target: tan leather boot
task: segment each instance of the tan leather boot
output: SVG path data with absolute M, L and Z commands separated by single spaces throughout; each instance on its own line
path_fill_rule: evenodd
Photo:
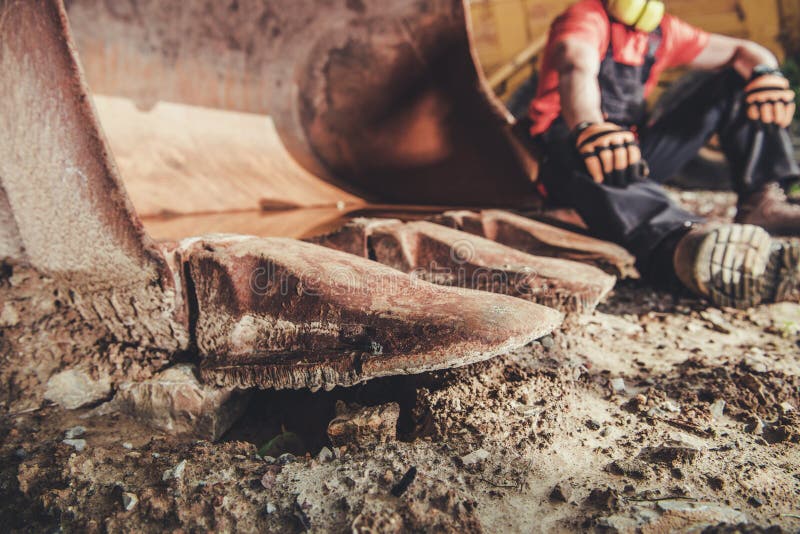
M 685 286 L 719 306 L 746 308 L 765 303 L 796 299 L 800 294 L 800 244 L 774 240 L 763 228 L 752 225 L 727 224 L 723 225 L 702 225 L 691 230 L 677 245 L 674 256 L 674 265 L 677 276 Z
M 754 193 L 740 196 L 735 223 L 758 225 L 773 234 L 780 235 L 800 236 L 800 205 L 794 202 L 789 201 L 783 189 L 776 183 L 770 183 Z

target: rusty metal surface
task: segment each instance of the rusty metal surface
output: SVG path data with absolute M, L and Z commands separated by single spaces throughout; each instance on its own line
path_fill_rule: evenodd
M 234 2 L 163 0 L 69 0 L 69 16 L 90 85 L 97 94 L 130 97 L 145 110 L 160 101 L 266 116 L 275 129 L 274 139 L 249 147 L 245 137 L 219 146 L 219 154 L 233 148 L 238 154 L 281 161 L 280 175 L 294 177 L 300 185 L 284 195 L 250 182 L 256 202 L 259 195 L 308 206 L 308 197 L 321 198 L 325 180 L 356 193 L 342 198 L 368 197 L 372 201 L 496 206 L 536 204 L 536 195 L 529 179 L 529 164 L 511 140 L 507 114 L 494 100 L 476 66 L 469 39 L 467 19 L 462 0 L 367 0 L 330 2 L 321 0 L 241 0 Z M 143 150 L 144 157 L 169 162 L 157 146 L 163 145 L 181 166 L 175 174 L 185 180 L 194 175 L 205 175 L 215 147 L 200 143 L 175 141 L 168 128 L 150 130 L 164 142 Z M 222 183 L 236 182 L 248 172 L 267 183 L 279 179 L 277 173 L 228 164 L 219 166 L 231 173 L 210 177 Z M 132 163 L 123 171 L 129 183 L 157 180 L 151 172 Z M 113 127 L 112 145 L 129 148 L 132 135 L 126 128 Z M 175 193 L 176 211 L 192 211 Z M 118 120 L 114 113 L 107 114 L 105 122 Z
M 562 259 L 534 256 L 483 238 L 440 225 L 422 221 L 405 223 L 389 219 L 356 219 L 335 232 L 312 240 L 317 244 L 369 258 L 424 280 L 443 285 L 461 287 L 510 295 L 567 312 L 591 312 L 613 287 L 617 279 L 592 266 Z
M 533 255 L 559 257 L 592 264 L 620 278 L 638 278 L 639 274 L 635 267 L 635 258 L 623 248 L 615 244 L 563 229 L 503 210 L 484 210 L 479 212 L 463 211 L 447 212 L 430 220 L 435 222 L 486 238 Z
M 168 355 L 187 347 L 189 338 L 182 306 L 182 291 L 160 250 L 142 229 L 118 177 L 81 76 L 60 3 L 48 0 L 0 0 L 0 203 L 0 301 L 3 312 L 0 321 L 0 380 L 3 403 L 23 408 L 38 404 L 48 378 L 66 367 L 81 364 L 107 374 L 128 372 L 133 378 L 141 371 L 163 365 Z
M 372 261 L 349 254 L 290 239 L 232 236 L 187 241 L 178 251 L 196 296 L 192 307 L 203 377 L 221 386 L 292 388 L 332 388 L 386 375 L 415 373 L 478 362 L 539 338 L 561 324 L 561 313 L 520 299 L 457 288 L 446 288 L 427 283 Z

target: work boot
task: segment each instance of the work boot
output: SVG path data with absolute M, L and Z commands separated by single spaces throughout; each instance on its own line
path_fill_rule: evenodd
M 795 299 L 800 295 L 800 244 L 772 239 L 764 229 L 758 226 L 737 224 L 715 225 L 706 224 L 693 229 L 678 242 L 674 255 L 674 265 L 676 274 L 683 284 L 697 294 L 706 298 L 716 305 L 740 308 L 748 308 L 759 304 Z
M 740 196 L 737 208 L 736 223 L 758 225 L 773 234 L 782 235 L 800 236 L 800 205 L 789 200 L 782 187 L 778 184 L 773 182 L 750 194 Z

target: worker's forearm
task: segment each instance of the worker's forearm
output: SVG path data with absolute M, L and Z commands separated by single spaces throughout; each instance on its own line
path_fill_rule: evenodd
M 569 128 L 573 129 L 584 121 L 598 123 L 604 120 L 601 108 L 601 94 L 596 73 L 578 68 L 567 68 L 560 72 L 559 90 L 562 106 L 562 114 Z
M 766 65 L 778 68 L 778 62 L 774 54 L 764 47 L 753 42 L 745 41 L 738 46 L 734 55 L 732 63 L 733 68 L 745 79 L 749 79 L 755 67 L 761 65 Z

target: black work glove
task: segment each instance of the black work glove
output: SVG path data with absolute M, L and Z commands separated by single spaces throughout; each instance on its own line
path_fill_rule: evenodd
M 625 187 L 635 182 L 644 180 L 649 173 L 646 163 L 642 158 L 640 147 L 634 134 L 629 130 L 608 122 L 601 123 L 583 123 L 577 127 L 574 134 L 576 147 L 583 160 L 588 172 L 596 183 L 601 183 L 615 187 Z
M 765 124 L 774 124 L 782 128 L 787 128 L 792 122 L 795 111 L 795 93 L 790 88 L 789 82 L 777 69 L 765 66 L 760 66 L 754 69 L 753 76 L 745 89 L 745 97 L 748 119 Z

